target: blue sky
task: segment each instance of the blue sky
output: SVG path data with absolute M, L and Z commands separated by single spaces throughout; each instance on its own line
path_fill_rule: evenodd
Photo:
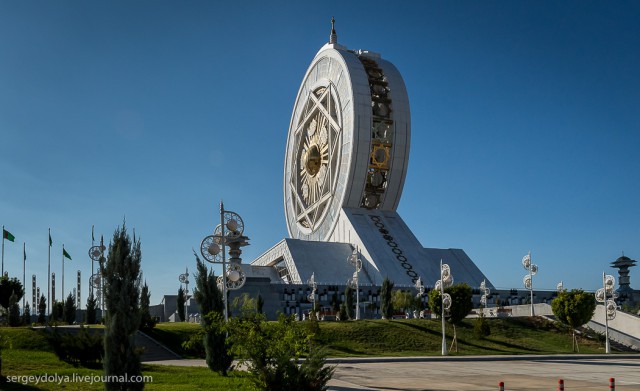
M 60 276 L 62 243 L 74 259 L 65 265 L 67 291 L 75 285 L 75 270 L 83 270 L 83 308 L 91 266 L 88 256 L 92 227 L 108 241 L 123 219 L 142 239 L 143 269 L 154 303 L 179 289 L 178 275 L 195 266 L 192 250 L 216 225 L 219 200 L 242 216 L 252 245 L 245 248 L 243 259 L 251 260 L 288 235 L 283 215 L 282 182 L 285 143 L 293 105 L 302 77 L 316 52 L 328 39 L 331 16 L 335 16 L 339 42 L 350 48 L 376 51 L 398 67 L 407 84 L 412 114 L 412 145 L 409 169 L 399 212 L 425 247 L 463 248 L 498 288 L 521 288 L 525 271 L 519 261 L 530 250 L 540 269 L 533 286 L 552 290 L 560 279 L 569 288 L 597 289 L 602 271 L 615 272 L 607 266 L 623 252 L 636 260 L 640 254 L 640 2 L 569 1 L 441 1 L 266 2 L 72 1 L 0 1 L 0 222 L 16 236 L 16 243 L 5 243 L 5 269 L 13 276 L 22 277 L 22 242 L 27 244 L 27 278 L 36 273 L 41 289 L 46 290 L 47 228 L 53 232 L 52 270 Z M 640 273 L 631 271 L 632 286 L 640 289 Z

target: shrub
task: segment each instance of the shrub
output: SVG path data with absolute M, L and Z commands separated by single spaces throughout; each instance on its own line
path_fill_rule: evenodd
M 252 318 L 233 318 L 227 325 L 226 330 L 229 334 L 232 344 L 232 351 L 248 369 L 250 379 L 259 390 L 280 390 L 284 391 L 303 390 L 322 390 L 333 375 L 334 367 L 326 366 L 325 352 L 312 344 L 313 334 L 292 316 L 280 315 L 278 322 L 269 324 L 263 315 L 258 315 Z M 305 361 L 300 360 L 303 355 L 308 356 Z
M 348 320 L 348 316 L 346 308 L 346 306 L 343 302 L 340 306 L 339 317 L 341 321 L 345 321 Z
M 479 315 L 476 319 L 474 323 L 474 334 L 476 337 L 481 339 L 490 335 L 491 331 L 490 326 L 483 313 L 481 311 Z
M 225 333 L 221 331 L 224 324 L 224 306 L 222 293 L 217 286 L 217 279 L 212 269 L 210 271 L 207 266 L 194 252 L 197 263 L 197 271 L 195 276 L 196 284 L 196 288 L 194 292 L 194 297 L 200 306 L 203 316 L 201 322 L 205 331 L 203 339 L 206 356 L 206 363 L 211 370 L 226 376 L 227 372 L 231 365 L 233 358 L 228 352 L 228 342 Z
M 47 339 L 53 348 L 54 352 L 60 360 L 74 364 L 79 364 L 83 366 L 94 367 L 102 362 L 103 352 L 103 338 L 101 334 L 96 332 L 90 333 L 86 327 L 81 326 L 77 334 L 71 333 L 59 333 L 57 328 L 49 329 L 47 333 Z
M 182 348 L 186 354 L 202 358 L 206 357 L 205 347 L 204 346 L 205 330 L 200 328 L 197 332 L 190 335 L 189 339 L 181 344 Z
M 587 323 L 593 316 L 596 306 L 595 296 L 591 293 L 585 292 L 580 289 L 573 289 L 570 291 L 561 291 L 551 304 L 553 313 L 559 321 L 569 326 L 572 330 L 573 343 L 571 348 L 575 351 L 578 350 L 578 344 L 575 329 Z

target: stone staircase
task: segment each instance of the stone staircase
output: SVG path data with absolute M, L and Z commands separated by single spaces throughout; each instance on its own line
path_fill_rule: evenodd
M 177 360 L 182 359 L 182 357 L 146 334 L 140 331 L 138 331 L 135 336 L 135 343 L 137 347 L 142 349 L 141 360 L 143 362 L 171 360 Z
M 141 361 L 146 362 L 168 360 L 177 360 L 182 359 L 182 357 L 146 334 L 140 331 L 138 331 L 135 336 L 135 341 L 136 347 L 142 350 L 141 357 Z M 81 328 L 76 325 L 63 326 L 59 326 L 55 329 L 62 334 L 77 334 Z M 104 334 L 104 328 L 92 327 L 88 328 L 89 333 L 93 334 L 95 333 Z M 38 326 L 37 329 L 44 329 L 49 326 Z

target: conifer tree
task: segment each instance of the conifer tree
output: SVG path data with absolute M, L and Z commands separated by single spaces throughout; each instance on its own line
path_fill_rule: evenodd
M 46 299 L 43 294 L 42 296 L 41 294 L 38 305 L 38 318 L 37 322 L 43 325 L 46 321 Z
M 262 314 L 263 312 L 264 300 L 260 293 L 258 293 L 256 300 L 256 313 L 258 314 Z
M 353 295 L 354 291 L 350 285 L 347 285 L 347 286 L 344 293 L 345 299 L 344 303 L 347 317 L 349 320 L 354 318 L 353 313 L 353 305 L 354 307 L 353 299 Z
M 22 284 L 18 279 L 14 277 L 10 278 L 6 275 L 0 277 L 0 306 L 8 310 L 9 308 L 9 304 L 10 296 L 15 293 L 16 297 L 16 302 L 20 301 L 24 294 L 24 288 Z
M 125 377 L 129 379 L 141 375 L 141 366 L 139 354 L 136 348 L 134 338 L 140 324 L 140 310 L 139 306 L 140 290 L 140 276 L 141 256 L 140 241 L 135 239 L 135 233 L 132 241 L 127 232 L 124 223 L 122 228 L 118 227 L 114 233 L 112 241 L 109 246 L 109 252 L 103 275 L 104 283 L 105 304 L 107 315 L 104 339 L 105 352 L 103 361 L 104 371 L 110 381 L 105 383 L 105 390 L 141 390 L 144 386 L 144 382 L 120 382 L 112 380 Z
M 70 292 L 66 299 L 64 304 L 63 317 L 65 321 L 69 324 L 73 324 L 75 322 L 76 316 L 76 308 L 75 299 L 71 293 Z
M 150 294 L 148 286 L 146 280 L 141 289 L 140 304 L 141 319 L 140 330 L 144 331 L 148 331 L 154 328 L 156 323 L 154 319 L 151 317 L 150 310 Z
M 96 323 L 97 313 L 97 300 L 93 294 L 91 291 L 87 299 L 86 309 L 85 316 L 85 322 L 88 324 L 94 324 Z
M 392 297 L 392 291 L 395 284 L 389 280 L 386 276 L 382 285 L 380 294 L 382 318 L 385 319 L 392 319 L 393 313 L 393 309 L 391 301 Z
M 177 309 L 178 315 L 180 322 L 184 322 L 185 320 L 185 297 L 184 290 L 181 285 L 178 291 L 177 300 Z
M 31 311 L 29 303 L 27 302 L 24 309 L 22 319 L 22 324 L 25 325 L 30 325 L 31 323 Z
M 51 318 L 54 322 L 55 321 L 63 320 L 64 307 L 64 303 L 61 301 L 57 301 L 53 303 Z
M 217 286 L 216 277 L 211 269 L 210 271 L 205 263 L 194 253 L 197 261 L 197 271 L 195 276 L 196 282 L 196 288 L 194 292 L 194 297 L 199 304 L 202 312 L 202 324 L 205 330 L 204 343 L 207 365 L 213 371 L 226 375 L 229 368 L 232 362 L 232 357 L 228 352 L 227 337 L 223 330 L 224 308 L 223 296 Z
M 17 305 L 18 297 L 15 292 L 10 295 L 8 304 L 9 310 L 9 325 L 13 327 L 20 325 L 20 311 L 18 303 Z

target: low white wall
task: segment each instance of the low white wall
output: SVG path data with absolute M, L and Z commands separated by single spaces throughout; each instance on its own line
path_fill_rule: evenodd
M 635 316 L 619 311 L 618 311 L 614 320 L 608 320 L 609 333 L 609 337 L 613 340 L 634 348 L 640 350 L 640 317 Z M 595 313 L 592 319 L 587 325 L 590 328 L 600 333 L 605 333 L 605 310 L 603 305 L 597 305 Z
M 530 303 L 525 305 L 516 305 L 484 308 L 484 315 L 487 317 L 516 317 L 531 316 L 531 307 Z M 537 316 L 554 315 L 549 304 L 542 303 L 534 304 L 534 315 Z M 474 314 L 468 317 L 476 317 L 476 315 Z M 476 309 L 475 311 L 480 311 Z
M 618 310 L 615 319 L 608 321 L 609 327 L 636 338 L 640 339 L 640 318 Z M 592 321 L 605 325 L 605 310 L 603 305 L 597 305 L 595 313 L 592 319 Z

